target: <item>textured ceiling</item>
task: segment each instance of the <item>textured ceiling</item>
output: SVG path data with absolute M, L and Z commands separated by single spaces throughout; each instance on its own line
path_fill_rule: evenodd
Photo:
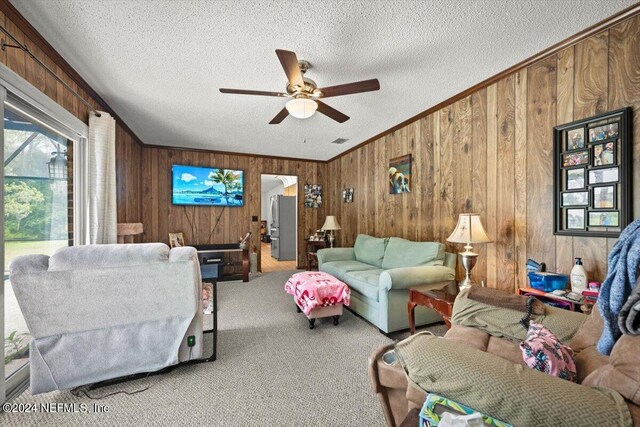
M 326 160 L 540 51 L 633 4 L 635 0 L 509 0 L 365 1 L 321 0 L 309 1 L 170 1 L 12 0 L 14 5 L 111 106 L 146 144 L 154 144 Z M 381 91 L 327 99 L 328 104 L 352 117 L 342 125 L 320 114 L 302 121 L 288 116 L 280 126 L 267 124 L 284 106 L 286 99 L 220 94 L 219 87 L 282 91 L 287 80 L 274 52 L 276 48 L 292 50 L 313 64 L 307 75 L 322 87 L 378 77 Z M 329 144 L 337 138 L 348 138 L 344 145 Z
M 284 190 L 283 182 L 277 178 L 277 175 L 270 175 L 263 174 L 261 177 L 261 190 L 263 194 L 277 187 L 282 187 Z
M 297 176 L 283 175 L 279 175 L 261 174 L 261 189 L 263 193 L 264 193 L 273 189 L 280 186 L 284 191 L 284 188 L 297 183 Z

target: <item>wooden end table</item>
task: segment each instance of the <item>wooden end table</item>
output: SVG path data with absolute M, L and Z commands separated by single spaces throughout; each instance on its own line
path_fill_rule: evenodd
M 318 270 L 318 262 L 317 253 L 315 252 L 308 252 L 307 255 L 307 270 L 309 271 Z
M 307 271 L 318 270 L 317 251 L 327 247 L 326 241 L 322 240 L 311 240 L 305 239 L 307 258 Z
M 442 316 L 448 328 L 451 328 L 451 319 L 453 304 L 457 295 L 449 292 L 445 288 L 448 286 L 444 286 L 439 290 L 429 290 L 418 287 L 409 289 L 408 315 L 411 335 L 415 334 L 415 315 L 414 310 L 417 305 L 423 306 L 434 309 Z M 432 289 L 433 285 L 428 287 Z M 449 285 L 448 281 L 445 285 Z

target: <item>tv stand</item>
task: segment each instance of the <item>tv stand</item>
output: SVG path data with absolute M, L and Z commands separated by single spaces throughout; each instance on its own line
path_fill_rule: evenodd
M 242 252 L 241 261 L 233 265 L 241 266 L 242 270 L 242 282 L 249 282 L 249 252 L 247 248 L 243 249 L 236 243 L 228 243 L 226 244 L 191 245 L 197 250 L 203 281 L 208 278 L 214 278 L 217 280 L 222 280 L 225 268 L 224 259 L 224 254 L 231 252 Z M 211 276 L 215 273 L 215 277 Z

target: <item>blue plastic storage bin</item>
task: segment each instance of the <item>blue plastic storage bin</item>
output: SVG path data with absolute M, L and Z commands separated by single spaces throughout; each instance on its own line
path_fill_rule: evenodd
M 563 290 L 566 288 L 569 281 L 569 277 L 563 274 L 546 272 L 529 272 L 528 274 L 530 285 L 533 288 L 547 292 L 551 292 L 555 290 Z

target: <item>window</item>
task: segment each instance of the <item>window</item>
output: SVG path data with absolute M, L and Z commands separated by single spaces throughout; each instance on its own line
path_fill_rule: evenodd
M 8 266 L 15 257 L 27 254 L 41 254 L 50 255 L 58 249 L 73 244 L 72 229 L 73 220 L 72 196 L 73 182 L 68 154 L 74 143 L 15 111 L 9 106 L 5 106 L 4 113 L 4 227 L 5 277 L 8 277 Z M 30 336 L 9 280 L 5 280 L 4 296 L 5 314 L 4 324 L 5 344 L 4 349 L 5 379 L 9 380 L 12 376 L 28 363 L 28 349 Z
M 4 268 L 4 277 L 0 294 L 0 302 L 4 316 L 0 318 L 0 330 L 4 343 L 4 357 L 2 363 L 4 371 L 4 381 L 0 382 L 0 401 L 4 401 L 27 384 L 29 376 L 28 356 L 30 336 L 10 283 L 8 268 L 12 260 L 21 255 L 40 254 L 50 255 L 61 247 L 86 243 L 85 177 L 84 173 L 87 126 L 64 109 L 0 63 L 0 113 L 3 117 L 2 134 L 2 149 L 3 173 L 0 177 L 0 185 L 3 189 L 0 201 L 2 212 L 0 219 L 0 233 L 4 250 L 0 254 L 0 262 Z

